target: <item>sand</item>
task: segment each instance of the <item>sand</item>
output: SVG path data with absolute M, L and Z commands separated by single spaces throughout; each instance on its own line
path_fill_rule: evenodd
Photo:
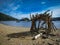
M 13 26 L 8 26 L 8 25 L 0 24 L 0 45 L 60 45 L 60 29 L 56 30 L 55 32 L 53 32 L 56 36 L 51 36 L 48 38 L 47 39 L 43 39 L 41 37 L 36 40 L 32 40 L 33 37 L 30 36 L 28 33 L 29 33 L 30 30 L 30 28 L 25 28 L 25 27 L 13 27 Z M 28 34 L 28 35 L 27 35 Z

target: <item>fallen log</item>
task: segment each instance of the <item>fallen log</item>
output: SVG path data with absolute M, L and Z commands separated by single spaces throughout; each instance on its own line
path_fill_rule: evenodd
M 38 34 L 37 35 L 33 37 L 33 41 L 34 40 L 42 36 L 42 33 Z

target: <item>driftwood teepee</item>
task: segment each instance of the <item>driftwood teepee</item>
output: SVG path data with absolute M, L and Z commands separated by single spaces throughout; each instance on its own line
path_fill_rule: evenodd
M 47 34 L 50 33 L 52 31 L 56 30 L 56 28 L 53 22 L 52 22 L 52 11 L 51 14 L 50 13 L 48 13 L 50 10 L 47 10 L 46 12 L 43 13 L 43 14 L 36 14 L 36 15 L 32 15 L 32 16 L 30 15 L 30 18 L 31 18 L 31 28 L 30 31 L 31 31 L 31 33 L 34 33 L 34 32 L 39 33 L 40 28 L 41 29 L 45 25 L 46 31 L 45 31 Z M 37 23 L 37 21 L 39 22 Z M 43 22 L 42 21 L 43 21 Z M 42 22 L 42 23 L 41 22 Z

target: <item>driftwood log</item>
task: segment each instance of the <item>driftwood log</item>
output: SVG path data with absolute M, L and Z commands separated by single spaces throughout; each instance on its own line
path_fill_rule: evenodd
M 42 33 L 38 34 L 37 35 L 33 37 L 33 41 L 34 40 L 42 36 Z

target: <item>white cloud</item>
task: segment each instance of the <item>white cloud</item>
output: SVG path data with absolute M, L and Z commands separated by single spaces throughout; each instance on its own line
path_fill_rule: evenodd
M 19 8 L 21 6 L 19 5 L 16 6 L 11 9 L 15 10 Z
M 24 18 L 27 17 L 29 18 L 30 16 L 30 14 L 24 14 L 21 12 L 15 13 L 17 12 L 11 11 L 10 14 L 10 16 L 14 17 L 18 19 Z
M 60 17 L 60 6 L 55 6 L 48 8 L 48 9 L 37 12 L 32 12 L 31 14 L 35 14 L 34 15 L 38 13 L 39 14 L 43 13 L 48 10 L 54 11 L 53 12 L 52 18 L 53 17 Z M 21 13 L 23 12 L 16 13 L 12 12 L 11 15 L 12 16 L 19 19 L 26 17 L 30 18 L 30 14 L 25 14 Z
M 15 17 L 17 18 L 18 16 L 19 19 L 27 17 L 28 19 L 30 17 L 29 14 L 20 14 Z
M 52 17 L 60 17 L 60 6 L 56 6 L 48 8 L 52 11 L 53 11 L 53 13 Z
M 16 3 L 13 2 L 9 4 L 9 6 L 13 11 L 14 9 L 14 11 L 20 7 L 20 4 L 16 5 L 17 6 L 13 5 Z
M 29 14 L 16 14 L 18 15 L 14 15 L 12 16 L 18 19 L 25 18 L 25 17 L 29 18 L 30 17 Z
M 47 2 L 41 2 L 41 4 L 45 4 Z
M 50 8 L 37 12 L 32 12 L 32 14 L 36 14 L 36 13 L 40 14 L 46 12 L 44 11 L 50 10 L 50 12 L 53 11 L 52 17 L 60 17 L 60 6 L 54 6 L 52 7 L 48 7 Z

